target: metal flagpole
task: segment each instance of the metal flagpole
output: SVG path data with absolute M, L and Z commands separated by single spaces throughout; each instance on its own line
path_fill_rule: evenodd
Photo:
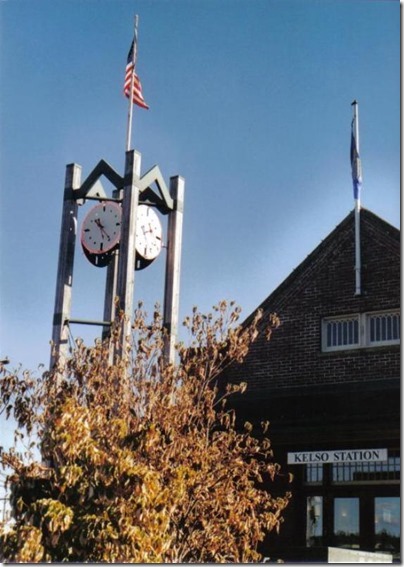
M 126 147 L 126 151 L 129 151 L 131 148 L 132 126 L 133 112 L 133 97 L 134 89 L 135 73 L 135 69 L 137 54 L 137 39 L 138 19 L 138 15 L 135 16 L 134 30 L 134 34 L 132 54 L 132 68 L 131 87 L 130 91 L 128 113 L 127 130 Z
M 359 151 L 359 117 L 358 104 L 356 100 L 352 101 L 353 111 L 353 116 L 351 138 L 351 158 L 352 174 L 354 189 L 355 211 L 355 295 L 359 296 L 362 292 L 361 287 L 361 251 L 360 228 L 360 211 L 361 207 L 360 198 L 360 190 L 362 181 L 361 170 L 361 165 Z

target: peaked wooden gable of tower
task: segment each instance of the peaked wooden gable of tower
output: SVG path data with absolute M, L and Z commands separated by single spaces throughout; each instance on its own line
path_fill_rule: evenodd
M 231 382 L 245 381 L 248 385 L 245 393 L 233 400 L 241 423 L 247 420 L 258 426 L 263 419 L 271 422 L 270 435 L 276 458 L 287 470 L 288 453 L 299 452 L 376 448 L 388 449 L 389 462 L 399 454 L 400 440 L 400 231 L 369 211 L 361 209 L 362 294 L 355 295 L 355 260 L 354 211 L 349 214 L 259 307 L 264 311 L 263 326 L 271 313 L 277 313 L 281 322 L 268 343 L 264 331 L 253 345 L 244 363 L 234 365 L 227 371 L 225 379 Z M 295 495 L 283 532 L 289 548 L 291 543 L 300 547 L 309 545 L 307 537 L 306 498 L 309 485 L 307 466 L 288 466 L 295 478 L 291 489 Z M 389 477 L 375 472 L 371 479 L 365 499 L 368 519 L 358 530 L 357 547 L 374 549 L 377 544 L 377 529 L 372 523 L 376 504 L 369 504 L 377 488 L 381 494 L 399 495 L 397 460 Z M 321 545 L 337 544 L 333 515 L 335 510 L 333 504 L 322 512 Z M 326 466 L 329 483 L 336 473 L 330 469 L 331 464 Z M 332 491 L 327 495 L 333 503 Z M 359 466 L 355 479 L 360 478 Z M 361 515 L 365 505 L 361 500 Z

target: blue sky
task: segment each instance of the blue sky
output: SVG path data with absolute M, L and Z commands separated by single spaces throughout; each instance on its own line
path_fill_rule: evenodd
M 349 158 L 351 101 L 359 100 L 360 146 L 363 169 L 362 205 L 398 228 L 400 220 L 400 4 L 393 0 L 37 0 L 7 0 L 0 3 L 0 264 L 0 357 L 9 356 L 13 368 L 20 363 L 31 370 L 48 363 L 54 301 L 65 166 L 73 161 L 83 167 L 83 180 L 103 157 L 119 172 L 123 171 L 128 100 L 121 94 L 126 58 L 132 37 L 134 14 L 139 14 L 138 72 L 150 110 L 135 109 L 133 146 L 142 153 L 142 173 L 157 163 L 168 183 L 170 175 L 182 175 L 186 181 L 181 286 L 181 319 L 196 305 L 205 312 L 221 299 L 236 300 L 247 317 L 354 207 Z M 72 316 L 80 318 L 102 318 L 105 271 L 88 264 L 78 248 L 74 279 Z M 136 275 L 135 299 L 143 299 L 149 307 L 162 299 L 165 252 L 146 270 Z M 73 333 L 91 342 L 96 330 L 75 326 Z

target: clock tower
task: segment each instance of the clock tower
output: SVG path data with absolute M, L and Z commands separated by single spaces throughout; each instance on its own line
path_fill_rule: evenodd
M 66 356 L 68 352 L 70 326 L 74 324 L 97 325 L 101 328 L 100 336 L 106 338 L 119 310 L 125 314 L 122 331 L 122 343 L 130 335 L 133 311 L 135 276 L 150 265 L 162 251 L 163 243 L 167 246 L 163 310 L 164 325 L 168 332 L 164 354 L 168 362 L 174 361 L 176 339 L 178 328 L 179 296 L 184 190 L 184 179 L 179 176 L 171 177 L 168 188 L 157 165 L 141 176 L 141 154 L 134 150 L 127 150 L 124 175 L 119 175 L 106 161 L 101 160 L 85 180 L 81 183 L 81 167 L 76 164 L 67 165 L 66 170 L 55 302 L 53 322 L 51 368 L 59 356 Z M 88 261 L 94 266 L 106 269 L 106 278 L 103 320 L 97 321 L 71 318 L 71 311 L 76 238 L 80 238 L 83 251 Z M 86 201 L 96 202 L 79 225 L 79 207 Z M 105 193 L 99 180 L 102 176 L 106 177 L 114 188 L 110 197 Z M 168 216 L 166 234 L 164 238 L 160 216 Z

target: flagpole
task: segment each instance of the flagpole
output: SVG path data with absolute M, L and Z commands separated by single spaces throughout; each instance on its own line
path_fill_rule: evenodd
M 361 283 L 361 249 L 360 226 L 360 212 L 361 208 L 360 197 L 360 187 L 357 187 L 354 193 L 355 207 L 355 295 L 358 296 L 362 294 Z M 352 103 L 353 109 L 353 124 L 355 129 L 354 136 L 355 138 L 356 154 L 355 160 L 359 161 L 359 116 L 358 103 L 355 99 Z M 360 176 L 360 171 L 358 168 L 358 162 L 355 165 L 357 175 Z M 354 184 L 357 180 L 353 179 Z
M 133 114 L 133 99 L 134 87 L 135 73 L 135 69 L 137 54 L 137 41 L 138 19 L 138 15 L 135 15 L 134 30 L 133 49 L 132 56 L 133 70 L 131 80 L 131 87 L 130 91 L 128 111 L 127 128 L 126 147 L 126 151 L 129 151 L 131 148 L 132 126 Z

